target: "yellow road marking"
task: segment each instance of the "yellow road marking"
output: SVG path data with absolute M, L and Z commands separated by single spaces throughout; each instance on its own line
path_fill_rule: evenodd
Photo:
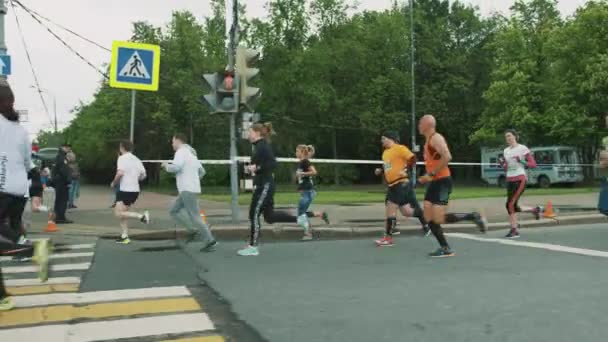
M 199 337 L 187 338 L 171 340 L 164 340 L 160 342 L 225 342 L 224 338 L 221 336 L 208 336 L 204 337 Z
M 42 294 L 58 292 L 78 292 L 79 284 L 56 284 L 54 285 L 28 286 L 16 287 L 8 287 L 7 292 L 12 295 L 18 296 L 19 295 L 25 295 Z
M 19 309 L 0 313 L 0 322 L 2 322 L 2 327 L 70 321 L 68 320 L 87 318 L 104 318 L 159 313 L 166 313 L 192 311 L 201 310 L 200 306 L 193 298 L 169 298 L 171 299 L 149 300 L 95 304 L 77 307 L 70 305 L 60 305 L 56 306 Z

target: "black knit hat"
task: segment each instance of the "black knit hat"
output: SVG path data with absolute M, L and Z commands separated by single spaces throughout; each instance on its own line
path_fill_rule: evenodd
M 388 130 L 390 131 L 385 131 L 382 135 L 382 136 L 392 140 L 397 143 L 399 142 L 399 135 L 396 131 L 392 131 Z

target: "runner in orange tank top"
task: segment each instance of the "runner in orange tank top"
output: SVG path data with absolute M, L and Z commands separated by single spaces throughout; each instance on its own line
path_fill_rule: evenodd
M 429 224 L 430 229 L 440 244 L 440 248 L 436 251 L 430 254 L 431 257 L 447 257 L 455 255 L 449 246 L 447 242 L 441 226 L 444 223 L 453 223 L 465 220 L 474 222 L 483 233 L 487 228 L 486 220 L 477 212 L 460 214 L 450 213 L 446 213 L 446 209 L 452 189 L 452 183 L 451 174 L 448 165 L 452 158 L 448 145 L 444 137 L 436 132 L 436 119 L 431 115 L 424 115 L 419 122 L 419 131 L 426 139 L 424 150 L 424 154 L 426 170 L 426 174 L 419 178 L 420 184 L 427 184 L 426 192 L 424 202 L 424 215 Z

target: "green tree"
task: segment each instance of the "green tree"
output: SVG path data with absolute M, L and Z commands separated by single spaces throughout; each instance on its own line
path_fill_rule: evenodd
M 550 76 L 550 63 L 547 52 L 551 36 L 563 25 L 557 9 L 557 0 L 542 0 L 524 1 L 518 0 L 512 8 L 513 15 L 497 35 L 492 47 L 496 57 L 496 66 L 492 73 L 492 83 L 484 95 L 486 106 L 479 122 L 479 126 L 472 136 L 472 141 L 493 144 L 501 140 L 503 130 L 509 128 L 517 128 L 531 145 L 552 143 L 545 133 L 551 128 L 547 118 L 549 106 L 547 100 L 551 93 L 546 81 Z

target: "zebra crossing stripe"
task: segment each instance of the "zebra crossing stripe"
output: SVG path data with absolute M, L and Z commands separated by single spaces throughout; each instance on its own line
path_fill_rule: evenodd
M 78 284 L 59 284 L 55 285 L 47 285 L 31 286 L 11 287 L 7 287 L 7 291 L 13 296 L 20 296 L 41 294 L 50 293 L 75 292 L 77 292 L 79 288 Z
M 14 301 L 17 308 L 40 306 L 47 306 L 61 304 L 81 304 L 98 303 L 131 300 L 137 300 L 157 298 L 185 297 L 191 295 L 190 291 L 184 286 L 176 286 L 172 287 L 163 287 L 105 291 L 78 293 L 60 293 L 15 297 Z
M 166 299 L 160 299 L 133 301 L 92 304 L 83 306 L 63 305 L 17 309 L 0 313 L 0 319 L 3 328 L 24 325 L 34 325 L 65 322 L 80 319 L 98 319 L 118 317 L 127 317 L 141 315 L 167 313 L 177 313 L 202 310 L 200 306 L 196 300 L 192 298 L 170 298 Z
M 88 270 L 92 264 L 88 263 L 79 263 L 77 264 L 63 264 L 51 265 L 51 271 L 77 271 Z M 11 267 L 2 267 L 2 272 L 6 274 L 23 273 L 31 273 L 38 272 L 39 268 L 38 266 L 13 266 Z
M 180 339 L 168 340 L 160 341 L 163 342 L 225 342 L 225 339 L 221 336 L 215 335 L 213 336 L 206 336 L 200 337 L 184 338 Z
M 93 257 L 95 253 L 91 252 L 82 252 L 80 253 L 60 253 L 52 254 L 50 255 L 50 259 L 66 259 L 70 258 L 89 257 Z M 0 262 L 5 261 L 9 261 L 13 260 L 13 256 L 3 256 L 1 257 L 0 258 Z M 26 258 L 22 261 L 31 261 L 31 258 Z
M 215 328 L 209 317 L 204 313 L 189 313 L 139 318 L 89 322 L 70 325 L 66 324 L 40 326 L 10 329 L 0 329 L 0 341 L 58 341 L 81 342 L 89 342 L 105 340 L 133 338 L 171 334 L 178 334 L 210 331 Z
M 5 279 L 5 286 L 10 287 L 28 286 L 43 285 L 69 284 L 80 284 L 80 277 L 57 277 L 55 278 L 50 278 L 45 282 L 41 282 L 38 278 L 16 279 Z

